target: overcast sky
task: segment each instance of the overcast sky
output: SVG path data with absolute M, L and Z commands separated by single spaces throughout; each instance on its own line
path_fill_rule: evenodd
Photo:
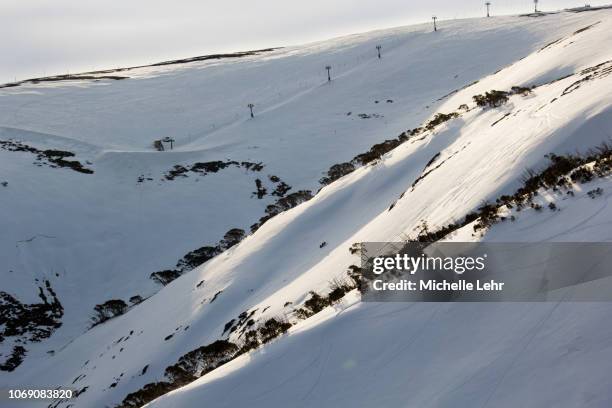
M 485 14 L 484 0 L 214 0 L 0 0 L 0 82 L 53 74 L 149 63 L 168 59 L 214 53 L 297 44 L 375 29 L 428 21 L 434 13 L 441 19 L 465 18 Z M 533 0 L 491 0 L 493 14 L 510 14 L 533 10 Z M 584 5 L 580 0 L 540 0 L 540 9 L 551 10 Z M 592 6 L 610 3 L 610 0 L 592 0 Z

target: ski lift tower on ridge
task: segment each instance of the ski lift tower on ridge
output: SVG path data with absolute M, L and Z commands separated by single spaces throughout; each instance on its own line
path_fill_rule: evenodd
M 173 149 L 173 145 L 175 141 L 176 140 L 171 137 L 166 137 L 162 139 L 162 142 L 169 143 L 170 143 L 170 147 L 171 151 Z

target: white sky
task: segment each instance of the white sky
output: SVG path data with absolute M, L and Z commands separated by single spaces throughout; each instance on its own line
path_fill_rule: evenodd
M 214 0 L 0 0 L 0 83 L 38 76 L 155 62 L 169 59 L 214 53 L 297 44 L 381 28 L 412 24 L 427 21 L 435 14 L 441 19 L 462 18 L 485 15 L 484 0 Z M 534 0 L 492 0 L 492 14 L 509 14 L 532 11 Z M 540 0 L 540 10 L 551 10 L 584 5 L 580 0 Z M 611 0 L 592 0 L 591 6 L 608 4 Z

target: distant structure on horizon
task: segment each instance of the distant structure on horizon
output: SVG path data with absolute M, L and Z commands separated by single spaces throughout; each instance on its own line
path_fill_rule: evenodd
M 538 0 L 534 0 L 534 12 L 537 13 L 538 13 Z
M 433 16 L 432 18 L 434 27 L 434 32 L 437 31 L 437 26 L 436 24 L 437 16 Z
M 488 1 L 484 4 L 486 5 L 487 13 L 487 17 L 490 17 L 490 7 L 491 3 L 492 2 Z
M 251 118 L 254 118 L 254 114 L 253 111 L 254 105 L 253 103 L 249 103 L 247 106 L 250 110 L 250 114 Z

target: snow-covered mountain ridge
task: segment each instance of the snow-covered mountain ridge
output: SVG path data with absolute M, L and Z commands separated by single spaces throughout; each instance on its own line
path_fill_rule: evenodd
M 15 215 L 3 233 L 3 288 L 25 304 L 35 301 L 34 279 L 48 280 L 63 307 L 62 326 L 42 343 L 27 344 L 27 357 L 15 371 L 1 376 L 3 384 L 71 385 L 84 392 L 71 403 L 80 406 L 116 405 L 145 385 L 167 380 L 163 372 L 190 352 L 224 339 L 241 345 L 240 329 L 228 335 L 226 325 L 231 321 L 253 321 L 254 328 L 272 319 L 297 323 L 285 337 L 259 351 L 252 351 L 157 401 L 153 406 L 183 406 L 206 399 L 215 406 L 229 396 L 228 406 L 273 406 L 272 402 L 303 391 L 302 405 L 331 405 L 350 396 L 331 392 L 339 383 L 310 379 L 316 372 L 335 377 L 352 360 L 391 377 L 394 372 L 375 357 L 359 359 L 369 335 L 380 335 L 388 345 L 409 334 L 410 328 L 397 322 L 430 315 L 434 330 L 454 331 L 447 319 L 433 320 L 440 309 L 466 324 L 457 334 L 470 343 L 468 316 L 511 321 L 524 311 L 500 306 L 478 308 L 417 305 L 405 314 L 400 306 L 355 304 L 353 291 L 334 308 L 351 307 L 337 319 L 331 307 L 299 323 L 294 314 L 315 291 L 327 295 L 332 279 L 344 279 L 347 268 L 359 261 L 348 249 L 356 242 L 413 239 L 424 220 L 433 229 L 463 218 L 483 204 L 515 191 L 526 168 L 544 168 L 546 154 L 585 151 L 611 138 L 610 125 L 610 11 L 551 15 L 536 19 L 514 17 L 451 22 L 437 34 L 421 26 L 369 34 L 230 61 L 214 61 L 188 67 L 143 70 L 142 76 L 116 82 L 23 86 L 2 91 L 1 140 L 16 140 L 38 151 L 0 151 L 8 173 L 3 212 Z M 269 220 L 244 241 L 161 289 L 147 277 L 153 272 L 173 268 L 177 259 L 203 244 L 215 245 L 230 228 L 249 229 L 279 197 L 266 193 L 259 199 L 260 185 L 274 192 L 273 175 L 293 188 L 286 193 L 319 189 L 318 181 L 334 163 L 345 163 L 389 137 L 404 142 L 366 166 L 357 160 L 354 171 L 322 188 L 314 198 Z M 562 211 L 539 214 L 539 218 L 592 216 L 589 234 L 573 229 L 554 231 L 537 220 L 529 230 L 540 240 L 610 240 L 606 225 L 609 178 L 595 182 L 605 192 L 595 200 L 581 193 L 559 205 Z M 434 396 L 427 386 L 408 400 L 418 406 L 442 406 L 470 387 L 476 387 L 484 366 L 503 371 L 504 359 L 471 361 L 474 382 L 456 385 Z M 120 316 L 85 332 L 94 306 L 110 299 L 127 299 L 137 294 L 150 298 Z M 521 214 L 516 223 L 497 225 L 476 238 L 467 226 L 454 233 L 466 239 L 529 240 L 520 233 L 526 221 Z M 510 95 L 507 103 L 495 108 L 476 107 L 472 96 L 516 86 L 536 88 Z M 32 156 L 51 149 L 74 152 L 77 159 L 92 175 L 44 165 L 69 159 L 52 152 L 35 161 L 44 167 L 32 167 Z M 278 365 L 277 352 L 299 361 L 279 372 L 288 382 L 281 393 L 263 393 L 281 379 L 260 366 Z M 216 172 L 191 171 L 196 163 L 263 163 L 260 172 L 232 164 Z M 153 152 L 150 143 L 170 133 L 178 143 L 173 151 Z M 521 326 L 528 333 L 538 316 L 548 316 L 550 305 L 526 308 L 531 315 Z M 376 308 L 397 331 L 371 329 Z M 403 362 L 438 372 L 434 362 L 407 356 Z M 435 113 L 454 114 L 436 124 L 409 135 L 402 132 L 432 123 Z M 583 323 L 585 333 L 607 336 L 594 327 L 596 312 Z M 365 389 L 354 374 L 345 378 L 347 390 Z M 490 337 L 491 357 L 509 351 Z M 327 85 L 324 64 L 333 64 L 334 81 Z M 595 342 L 589 351 L 602 358 L 607 350 Z M 247 102 L 256 103 L 256 119 L 248 120 Z M 382 42 L 384 56 L 379 62 L 371 49 Z M 260 377 L 252 391 L 236 385 L 253 380 Z M 498 400 L 517 403 L 501 387 Z M 341 339 L 319 344 L 312 336 Z M 371 406 L 376 400 L 352 401 L 357 406 Z M 341 344 L 351 356 L 332 354 Z M 166 178 L 172 168 L 184 177 Z M 310 368 L 298 376 L 300 361 Z M 389 393 L 395 398 L 409 398 L 403 393 Z M 520 373 L 501 377 L 521 380 Z M 479 402 L 483 392 L 472 391 Z M 521 329 L 506 336 L 521 336 Z

